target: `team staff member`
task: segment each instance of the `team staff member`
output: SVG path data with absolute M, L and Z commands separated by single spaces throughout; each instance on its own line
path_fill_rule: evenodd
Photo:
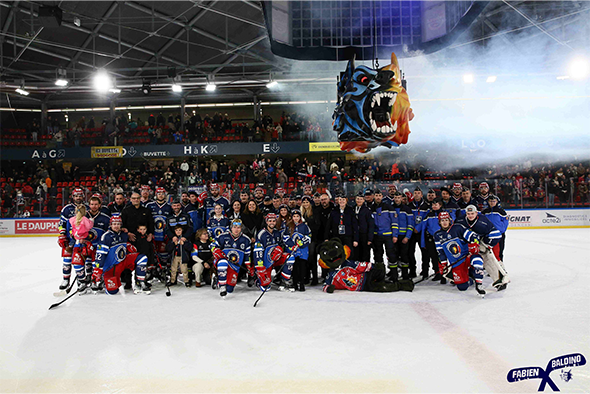
M 372 213 L 374 220 L 375 226 L 373 242 L 374 259 L 376 263 L 383 263 L 383 249 L 385 246 L 385 252 L 388 258 L 388 265 L 393 266 L 397 259 L 394 245 L 398 239 L 398 220 L 390 205 L 385 203 L 381 191 L 377 190 L 374 195 L 374 201 L 372 205 Z M 389 274 L 390 278 L 394 281 L 397 281 L 397 269 L 392 269 Z
M 352 252 L 353 248 L 358 246 L 359 236 L 359 228 L 357 220 L 353 210 L 347 204 L 347 199 L 344 195 L 340 195 L 335 198 L 338 206 L 334 208 L 329 217 L 324 234 L 324 239 L 327 240 L 336 237 L 341 240 L 343 245 L 349 246 Z
M 111 214 L 116 213 L 122 213 L 123 210 L 126 206 L 125 197 L 123 193 L 116 193 L 114 199 L 114 201 L 108 204 L 108 210 L 109 208 Z
M 410 277 L 415 277 L 416 275 L 417 264 L 415 256 L 416 245 L 420 245 L 421 230 L 422 228 L 421 223 L 428 213 L 430 206 L 423 197 L 422 190 L 417 186 L 413 193 L 414 199 L 408 204 L 413 213 L 415 223 L 413 233 L 408 244 L 408 250 L 410 270 Z M 428 267 L 429 262 L 427 252 L 425 248 L 421 248 L 422 266 Z
M 370 252 L 374 234 L 375 223 L 370 210 L 366 205 L 363 192 L 359 192 L 355 199 L 356 204 L 354 208 L 355 216 L 357 220 L 358 226 L 359 242 L 357 247 L 355 247 L 353 252 L 354 260 L 364 262 L 370 261 Z
M 175 200 L 172 204 L 172 211 L 171 215 L 167 219 L 167 233 L 168 239 L 172 239 L 176 236 L 175 229 L 177 226 L 181 226 L 183 230 L 182 237 L 192 243 L 194 234 L 192 221 L 189 215 L 182 211 L 182 205 L 179 200 Z

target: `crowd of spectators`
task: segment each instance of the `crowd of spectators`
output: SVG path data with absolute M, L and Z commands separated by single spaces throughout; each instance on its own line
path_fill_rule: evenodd
M 511 166 L 494 166 L 442 172 L 431 168 L 423 164 L 394 159 L 375 160 L 362 157 L 356 160 L 346 160 L 341 154 L 331 160 L 321 157 L 312 160 L 305 157 L 263 157 L 239 162 L 232 159 L 178 159 L 153 165 L 146 161 L 141 161 L 135 169 L 104 160 L 85 163 L 82 169 L 77 165 L 64 168 L 63 163 L 43 162 L 17 162 L 3 161 L 1 170 L 2 216 L 9 217 L 25 214 L 52 216 L 68 201 L 71 188 L 79 186 L 84 187 L 89 195 L 96 192 L 109 197 L 118 192 L 129 192 L 139 190 L 142 185 L 148 185 L 153 189 L 158 186 L 164 186 L 170 193 L 175 194 L 192 186 L 204 185 L 214 182 L 219 183 L 229 193 L 237 193 L 244 188 L 253 189 L 259 185 L 271 190 L 278 186 L 285 188 L 289 193 L 299 191 L 304 184 L 327 190 L 333 194 L 342 193 L 352 196 L 365 189 L 377 185 L 395 182 L 400 190 L 417 185 L 426 189 L 447 186 L 449 182 L 458 181 L 469 187 L 475 188 L 478 181 L 484 180 L 490 183 L 493 192 L 504 201 L 504 206 L 518 208 L 524 207 L 583 206 L 589 202 L 590 163 L 529 163 Z
M 72 125 L 61 114 L 53 113 L 46 120 L 46 130 L 42 129 L 38 120 L 34 119 L 23 129 L 4 129 L 2 137 L 2 147 L 26 147 L 49 146 L 57 148 L 97 145 L 150 144 L 154 145 L 167 144 L 225 142 L 323 141 L 335 140 L 335 134 L 324 126 L 330 124 L 329 114 L 325 112 L 309 115 L 294 113 L 283 113 L 280 119 L 274 119 L 267 115 L 258 120 L 244 121 L 233 121 L 228 114 L 216 112 L 211 116 L 207 114 L 202 115 L 194 111 L 191 116 L 188 112 L 184 114 L 184 127 L 179 113 L 164 116 L 161 112 L 157 114 L 151 114 L 145 119 L 117 114 L 111 122 L 105 118 L 98 123 L 93 116 L 88 120 L 84 116 Z

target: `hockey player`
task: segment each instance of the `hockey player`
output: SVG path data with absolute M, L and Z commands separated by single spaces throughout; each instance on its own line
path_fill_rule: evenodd
M 204 210 L 205 209 L 199 208 L 198 196 L 195 191 L 191 191 L 188 193 L 189 199 L 189 203 L 183 208 L 183 212 L 187 213 L 191 219 L 193 226 L 193 233 L 195 233 L 201 228 L 205 227 Z
M 100 212 L 104 214 L 110 219 L 111 213 L 110 209 L 106 206 L 102 204 L 103 200 L 103 196 L 99 193 L 95 193 L 91 196 L 98 199 L 100 205 L 99 208 Z
M 450 213 L 454 220 L 459 217 L 457 216 L 460 211 L 459 207 L 454 201 L 451 197 L 451 193 L 446 187 L 442 187 L 444 188 L 441 188 L 441 194 L 442 202 L 444 210 Z
M 329 270 L 323 290 L 325 292 L 332 293 L 336 290 L 365 291 L 372 292 L 393 292 L 401 290 L 412 292 L 415 284 L 410 280 L 402 280 L 391 283 L 385 282 L 385 267 L 383 263 L 377 263 L 353 261 L 349 261 L 350 253 L 350 249 L 342 244 L 340 240 L 336 238 L 325 242 L 319 248 L 320 259 L 319 263 L 322 268 Z
M 509 223 L 508 216 L 504 209 L 501 206 L 499 197 L 495 195 L 491 195 L 488 199 L 489 207 L 482 211 L 482 215 L 486 216 L 489 220 L 498 230 L 502 235 L 502 237 L 496 246 L 494 246 L 493 250 L 496 257 L 499 261 L 503 261 L 503 253 L 505 245 L 505 233 L 508 227 Z
M 74 216 L 68 220 L 67 226 L 69 230 L 68 234 L 70 235 L 73 242 L 72 259 L 72 264 L 76 272 L 78 281 L 78 294 L 85 294 L 90 283 L 90 278 L 85 267 L 87 257 L 92 260 L 94 253 L 92 244 L 87 240 L 89 233 L 93 226 L 93 221 L 86 216 L 86 209 L 85 205 L 81 204 L 76 207 Z
M 147 185 L 142 185 L 140 190 L 141 190 L 140 204 L 145 207 L 153 201 L 150 198 L 150 194 L 151 190 L 149 186 Z
M 462 191 L 461 198 L 458 202 L 458 205 L 460 209 L 457 213 L 457 219 L 461 218 L 465 216 L 465 208 L 470 205 L 477 205 L 477 203 L 472 198 L 470 189 L 466 187 L 464 187 Z
M 426 216 L 421 223 L 421 247 L 427 251 L 428 258 L 425 265 L 423 260 L 422 272 L 421 274 L 423 278 L 427 278 L 429 275 L 429 262 L 432 261 L 432 267 L 436 274 L 432 280 L 434 281 L 445 280 L 438 271 L 439 260 L 434 241 L 434 235 L 440 228 L 438 218 L 441 212 L 445 212 L 442 208 L 442 199 L 438 197 L 432 201 L 431 208 Z M 451 215 L 451 221 L 455 219 L 452 213 Z
M 461 200 L 463 187 L 461 184 L 462 183 L 454 182 L 451 191 L 451 199 L 455 204 L 459 205 L 459 201 Z
M 213 213 L 207 222 L 207 228 L 209 232 L 213 239 L 215 239 L 222 234 L 229 230 L 230 222 L 228 218 L 224 214 L 223 208 L 221 204 L 216 204 Z
M 136 277 L 140 287 L 136 289 L 136 293 L 142 292 L 149 294 L 150 292 L 145 283 L 145 270 L 147 262 L 147 256 L 136 253 L 136 248 L 128 242 L 128 234 L 121 231 L 122 221 L 119 215 L 113 215 L 110 220 L 110 230 L 103 234 L 97 251 L 95 267 L 93 273 L 93 282 L 98 283 L 103 279 L 105 284 L 105 293 L 112 295 L 117 294 L 121 285 L 120 274 L 124 269 L 135 270 Z
M 410 275 L 409 268 L 409 242 L 414 230 L 414 219 L 412 210 L 406 205 L 402 203 L 402 193 L 398 192 L 394 192 L 392 210 L 396 213 L 398 220 L 398 239 L 395 244 L 396 254 L 401 263 L 402 279 L 409 279 L 416 276 L 415 270 Z M 397 260 L 394 265 L 389 267 L 391 269 L 395 269 L 397 275 Z
M 237 282 L 238 274 L 242 265 L 245 264 L 248 271 L 252 271 L 250 259 L 251 247 L 251 242 L 249 238 L 242 234 L 242 224 L 241 220 L 237 219 L 231 222 L 231 231 L 222 234 L 211 244 L 211 248 L 214 258 L 214 264 L 217 270 L 219 288 L 221 297 L 225 298 L 228 293 L 232 293 Z
M 474 199 L 476 203 L 476 205 L 479 211 L 483 211 L 484 209 L 488 208 L 489 204 L 488 205 L 489 191 L 489 186 L 487 182 L 483 182 L 479 184 L 479 195 Z
M 85 216 L 93 221 L 93 226 L 88 235 L 87 240 L 92 243 L 94 253 L 90 256 L 86 256 L 86 271 L 87 277 L 89 280 L 92 274 L 94 261 L 96 257 L 95 253 L 102 236 L 109 229 L 110 221 L 110 217 L 100 211 L 101 204 L 99 198 L 92 196 L 89 201 L 89 209 Z M 92 291 L 97 291 L 98 287 L 93 287 Z
M 478 214 L 477 209 L 473 204 L 466 208 L 466 216 L 457 222 L 479 235 L 481 241 L 480 246 L 480 252 L 484 262 L 484 268 L 493 280 L 493 286 L 499 291 L 504 290 L 510 281 L 508 277 L 502 261 L 498 261 L 499 253 L 499 246 L 496 247 L 502 236 L 499 230 L 492 224 L 488 218 L 483 215 Z M 493 251 L 495 246 L 498 257 L 496 257 Z
M 166 240 L 167 228 L 166 230 L 167 218 L 172 214 L 172 208 L 167 202 L 166 190 L 162 187 L 158 187 L 156 190 L 156 200 L 148 204 L 147 207 L 152 213 L 154 224 L 154 244 L 156 251 L 161 263 L 166 266 L 169 262 L 169 255 L 166 251 Z
M 460 291 L 465 291 L 472 283 L 469 277 L 469 270 L 472 265 L 473 268 L 473 275 L 475 279 L 475 287 L 477 292 L 483 297 L 486 293 L 482 286 L 483 274 L 483 261 L 481 256 L 477 253 L 479 248 L 479 240 L 477 235 L 460 224 L 452 224 L 450 213 L 442 211 L 438 217 L 440 228 L 434 235 L 436 247 L 440 259 L 439 272 L 442 276 L 449 264 L 453 275 L 453 282 Z
M 258 279 L 258 285 L 262 291 L 266 291 L 270 289 L 271 277 L 273 267 L 280 268 L 280 272 L 276 272 L 280 277 L 279 290 L 292 290 L 287 283 L 291 277 L 294 261 L 294 257 L 290 254 L 284 252 L 283 243 L 280 232 L 276 228 L 277 216 L 274 214 L 268 214 L 265 219 L 266 223 L 266 227 L 257 234 L 254 252 L 255 273 Z M 296 244 L 292 249 L 297 248 Z
M 398 219 L 397 215 L 393 210 L 391 206 L 383 201 L 383 196 L 380 190 L 377 190 L 374 195 L 374 201 L 371 207 L 375 226 L 373 242 L 374 259 L 376 263 L 383 262 L 383 247 L 388 259 L 388 266 L 396 266 L 397 258 L 395 249 L 395 245 L 398 240 Z M 397 272 L 397 268 L 390 270 L 389 276 L 392 280 L 396 281 L 398 277 Z
M 305 275 L 308 269 L 307 266 L 307 261 L 309 257 L 309 246 L 311 242 L 311 232 L 307 224 L 303 222 L 301 211 L 296 209 L 291 212 L 292 224 L 287 226 L 282 235 L 284 243 L 290 252 L 296 244 L 298 246 L 297 250 L 293 252 L 293 256 L 295 259 L 293 269 L 293 285 L 295 291 L 305 291 Z
M 209 219 L 211 215 L 211 213 L 214 209 L 215 205 L 218 204 L 222 206 L 222 211 L 226 212 L 230 205 L 229 201 L 224 197 L 220 195 L 220 189 L 218 184 L 212 183 L 210 186 L 210 197 L 204 200 L 204 205 L 206 212 L 206 218 Z
M 58 227 L 59 231 L 58 244 L 62 249 L 63 269 L 62 268 L 63 276 L 63 280 L 59 287 L 62 290 L 68 288 L 71 274 L 72 254 L 72 247 L 67 235 L 67 224 L 70 218 L 72 218 L 75 214 L 76 206 L 84 203 L 84 191 L 80 188 L 75 188 L 72 192 L 72 203 L 67 204 L 62 210 L 60 215 L 60 219 Z

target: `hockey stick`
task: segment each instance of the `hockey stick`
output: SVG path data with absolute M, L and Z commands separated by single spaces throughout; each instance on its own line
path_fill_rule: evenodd
M 295 244 L 293 249 L 285 261 L 286 262 L 282 264 L 277 271 L 280 276 L 280 274 L 283 268 L 289 259 L 295 252 L 300 247 L 296 244 Z M 263 296 L 263 295 L 269 291 L 272 284 L 272 281 L 270 285 L 269 283 L 268 289 L 262 291 L 262 292 L 258 298 L 253 305 L 255 308 L 257 304 Z
M 57 303 L 52 304 L 49 308 L 49 310 L 55 308 L 60 305 L 66 301 L 71 298 L 79 292 L 80 288 L 78 287 L 74 292 L 64 299 Z
M 439 274 L 439 272 L 435 272 L 427 277 L 424 278 L 424 277 L 414 282 L 414 286 L 415 285 L 424 281 L 430 280 L 432 278 L 438 274 Z M 441 275 L 444 277 L 449 273 L 451 267 L 449 264 L 445 269 Z
M 158 273 L 158 276 L 154 275 L 154 277 L 164 284 L 167 289 L 166 293 L 165 293 L 167 297 L 170 297 L 171 295 L 170 287 L 168 286 L 166 278 L 162 279 L 161 272 L 163 271 L 163 267 L 161 263 L 160 257 L 159 257 L 154 245 L 152 242 L 152 250 L 153 248 L 154 257 L 157 263 L 157 267 L 159 267 L 160 269 L 160 273 Z M 156 267 L 154 267 L 154 271 L 156 271 L 155 269 Z
M 54 293 L 52 294 L 56 297 L 61 297 L 66 295 L 69 294 L 72 289 L 74 285 L 77 281 L 75 277 L 71 284 L 69 284 L 67 288 Z

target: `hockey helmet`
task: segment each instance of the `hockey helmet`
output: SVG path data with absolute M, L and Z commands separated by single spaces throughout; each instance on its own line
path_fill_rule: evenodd
M 118 223 L 122 225 L 122 219 L 120 215 L 118 214 L 113 214 L 110 219 L 110 225 L 113 225 L 114 223 Z
M 72 197 L 84 197 L 84 192 L 82 188 L 76 187 L 72 192 Z
M 156 188 L 156 194 L 161 193 L 167 194 L 166 193 L 166 191 L 164 187 L 160 187 Z
M 276 222 L 277 218 L 277 215 L 274 213 L 268 213 L 265 217 L 265 221 L 268 222 L 270 220 L 274 219 Z
M 444 219 L 449 219 L 447 220 L 452 221 L 450 214 L 446 211 L 442 211 L 438 216 L 438 218 L 439 222 Z

